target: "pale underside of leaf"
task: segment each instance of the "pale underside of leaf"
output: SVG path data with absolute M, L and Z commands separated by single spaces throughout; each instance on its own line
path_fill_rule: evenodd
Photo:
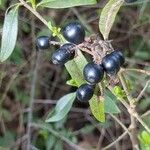
M 8 12 L 8 14 L 6 14 L 3 27 L 2 41 L 1 43 L 0 60 L 2 62 L 6 60 L 11 54 L 13 51 L 14 50 L 17 38 L 18 28 L 18 7 L 14 7 L 13 9 Z
M 61 120 L 67 115 L 71 108 L 76 96 L 76 93 L 72 93 L 68 94 L 59 99 L 56 105 L 55 109 L 50 112 L 50 117 L 49 115 L 48 119 L 46 119 L 46 122 L 56 122 Z
M 45 7 L 52 8 L 59 8 L 57 9 L 61 8 L 65 8 L 77 6 L 88 5 L 92 5 L 97 3 L 96 0 L 44 0 L 40 2 L 37 6 Z
M 105 40 L 108 39 L 109 34 L 115 20 L 117 14 L 121 6 L 123 5 L 124 1 L 125 0 L 110 0 L 103 9 L 100 16 L 99 25 L 100 32 L 101 32 Z

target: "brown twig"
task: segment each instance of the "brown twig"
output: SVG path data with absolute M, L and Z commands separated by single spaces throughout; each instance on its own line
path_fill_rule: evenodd
M 110 148 L 114 145 L 121 140 L 127 135 L 127 131 L 126 131 L 118 137 L 115 141 L 111 143 L 107 146 L 103 148 L 102 149 L 102 150 L 106 150 Z
M 125 80 L 123 75 L 121 71 L 118 75 L 121 83 L 122 83 L 123 88 L 125 92 L 130 105 L 130 107 L 129 109 L 128 107 L 128 112 L 130 113 L 131 123 L 130 128 L 131 126 L 131 135 L 130 137 L 132 142 L 132 146 L 134 150 L 135 150 L 139 149 L 138 144 L 136 129 L 136 121 L 132 113 L 132 112 L 129 111 L 131 107 L 131 109 L 135 112 L 135 104 L 133 103 L 133 99 L 130 94 L 127 87 L 126 80 Z
M 48 131 L 52 134 L 58 138 L 59 138 L 63 141 L 65 142 L 71 147 L 75 150 L 86 150 L 82 148 L 72 142 L 62 135 L 51 128 L 47 126 L 39 124 L 33 123 L 30 125 L 35 128 L 44 129 Z
M 145 85 L 143 89 L 138 96 L 135 101 L 138 102 L 142 97 L 145 91 L 149 85 L 150 84 L 150 80 L 148 80 Z

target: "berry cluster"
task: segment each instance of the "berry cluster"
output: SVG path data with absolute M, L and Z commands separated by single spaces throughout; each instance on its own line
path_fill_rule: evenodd
M 75 45 L 77 45 L 83 42 L 85 37 L 85 32 L 83 27 L 77 22 L 72 22 L 63 27 L 61 31 L 64 38 L 69 42 L 71 43 L 67 43 L 63 45 L 57 50 L 52 54 L 52 61 L 54 64 L 58 64 L 62 65 L 69 61 L 70 60 L 74 58 L 75 54 L 75 48 L 74 50 Z
M 103 79 L 104 73 L 105 72 L 109 75 L 116 75 L 120 68 L 124 63 L 125 59 L 121 51 L 117 50 L 115 50 L 115 51 L 111 49 L 111 53 L 107 51 L 106 51 L 104 55 L 99 55 L 102 57 L 101 59 L 97 59 L 97 55 L 101 52 L 99 50 L 95 57 L 93 57 L 95 62 L 91 62 L 86 65 L 83 70 L 83 74 L 84 78 L 87 82 L 79 87 L 76 92 L 77 99 L 83 102 L 87 101 L 91 99 L 94 93 L 95 85 L 99 83 Z M 80 45 L 84 46 L 82 48 L 92 49 L 92 45 L 90 48 L 91 43 L 86 45 L 85 38 L 85 31 L 81 24 L 77 22 L 71 22 L 63 27 L 61 31 L 63 36 L 69 43 L 66 43 L 63 45 L 52 54 L 52 61 L 54 64 L 63 65 L 70 60 L 74 58 L 76 53 L 75 52 L 76 48 L 80 48 L 79 45 Z M 45 49 L 49 47 L 49 42 L 50 38 L 46 36 L 42 36 L 37 39 L 37 45 L 38 49 Z M 100 45 L 104 44 L 104 49 L 106 49 L 106 47 L 105 43 L 101 42 L 100 41 Z M 100 61 L 95 61 L 98 60 Z
M 93 63 L 88 63 L 85 67 L 83 71 L 83 74 L 85 79 L 88 83 L 89 84 L 84 84 L 79 87 L 77 91 L 77 98 L 81 101 L 87 101 L 91 99 L 93 95 L 94 91 L 94 88 L 96 84 L 100 82 L 103 78 L 104 74 L 104 70 L 108 75 L 116 75 L 118 71 L 119 71 L 121 66 L 124 64 L 125 60 L 123 55 L 121 51 L 117 50 L 111 53 L 106 55 L 102 60 L 102 62 L 101 64 L 97 64 L 92 62 Z

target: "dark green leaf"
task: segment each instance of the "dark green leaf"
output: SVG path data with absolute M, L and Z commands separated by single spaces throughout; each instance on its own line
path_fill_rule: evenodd
M 116 104 L 117 99 L 112 93 L 112 92 L 106 89 L 105 92 L 104 96 L 105 98 L 104 104 L 105 106 L 104 105 L 105 109 L 105 113 L 112 113 L 110 114 L 116 113 L 120 113 L 120 111 Z
M 88 5 L 92 5 L 97 3 L 96 0 L 43 0 L 36 6 L 39 6 L 51 8 L 65 8 L 77 6 Z
M 76 93 L 72 93 L 68 94 L 64 96 L 59 100 L 58 101 L 55 108 L 51 113 L 51 114 L 50 118 L 46 119 L 46 122 L 56 122 L 62 120 L 67 114 L 70 110 L 75 99 L 76 95 Z
M 120 8 L 124 2 L 124 0 L 109 0 L 109 1 L 103 9 L 100 16 L 99 25 L 100 32 L 101 32 L 104 38 L 104 39 L 108 39 L 109 34 L 115 20 L 117 14 Z
M 52 148 L 55 144 L 57 139 L 56 138 L 54 135 L 51 135 L 47 138 L 46 143 L 46 150 L 51 150 Z
M 18 30 L 18 6 L 13 8 L 5 15 L 5 18 L 3 28 L 2 40 L 1 44 L 0 59 L 1 62 L 5 61 L 11 54 L 13 52 L 16 42 Z
M 59 140 L 55 143 L 54 150 L 63 150 L 63 148 L 62 141 Z
M 14 142 L 15 138 L 14 134 L 11 132 L 7 130 L 3 136 L 0 136 L 0 145 L 6 148 L 10 148 L 11 143 Z
M 71 78 L 75 81 L 78 86 L 79 86 L 84 83 L 85 83 L 85 81 L 83 75 L 83 69 L 87 63 L 87 61 L 84 56 L 79 50 L 78 52 L 78 56 L 72 60 L 65 64 L 65 66 L 67 70 L 71 76 Z

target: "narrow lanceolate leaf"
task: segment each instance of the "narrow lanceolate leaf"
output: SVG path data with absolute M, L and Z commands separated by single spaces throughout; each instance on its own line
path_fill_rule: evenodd
M 53 109 L 51 113 L 50 111 L 50 115 L 48 119 L 46 119 L 46 122 L 56 122 L 61 120 L 67 115 L 71 108 L 76 96 L 76 93 L 71 93 L 69 94 L 68 94 L 59 99 L 54 110 Z
M 61 8 L 65 8 L 77 6 L 88 5 L 92 5 L 97 3 L 97 1 L 95 0 L 42 0 L 37 6 L 52 8 L 59 8 L 57 9 Z
M 91 111 L 94 116 L 97 120 L 101 122 L 105 122 L 105 118 L 104 107 L 104 99 L 101 97 L 97 97 L 95 94 L 93 97 L 89 102 Z
M 3 31 L 1 44 L 0 55 L 0 61 L 2 62 L 4 61 L 10 56 L 14 49 L 16 42 L 18 30 L 18 6 L 13 8 L 5 15 L 4 25 L 3 26 Z
M 108 37 L 114 22 L 117 14 L 121 6 L 123 5 L 124 1 L 125 0 L 109 0 L 109 1 L 104 8 L 103 8 L 100 16 L 99 25 L 100 32 L 101 32 L 105 40 L 109 38 Z

